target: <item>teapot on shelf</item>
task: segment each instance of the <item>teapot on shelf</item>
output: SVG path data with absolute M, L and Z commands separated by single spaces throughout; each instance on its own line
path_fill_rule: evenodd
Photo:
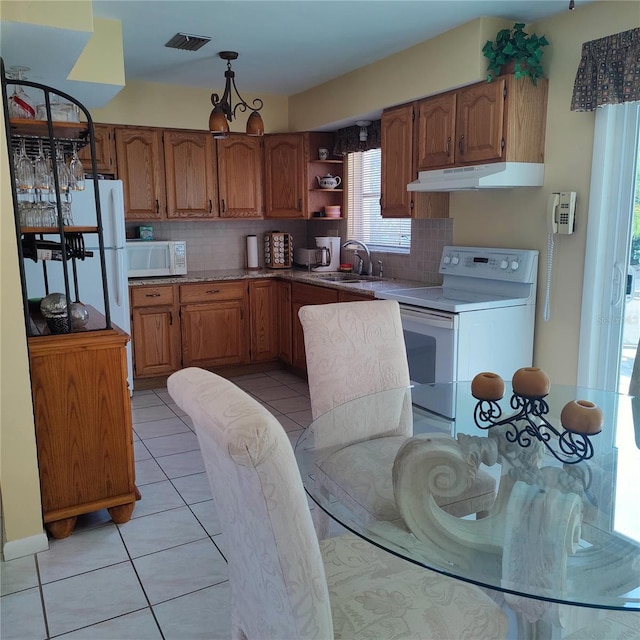
M 337 176 L 335 177 L 331 176 L 331 174 L 328 174 L 322 177 L 317 176 L 317 181 L 320 189 L 333 189 L 337 187 L 341 184 L 341 178 Z

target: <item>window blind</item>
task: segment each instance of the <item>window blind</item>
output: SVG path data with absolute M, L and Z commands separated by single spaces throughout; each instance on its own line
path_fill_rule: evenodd
M 385 219 L 381 217 L 380 207 L 381 185 L 381 149 L 373 149 L 368 151 L 350 153 L 347 157 L 348 189 L 348 230 L 349 238 L 357 239 L 378 250 L 409 250 L 411 237 L 411 219 Z

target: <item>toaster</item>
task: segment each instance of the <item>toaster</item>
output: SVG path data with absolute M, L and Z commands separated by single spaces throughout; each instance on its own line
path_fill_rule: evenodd
M 316 248 L 295 248 L 294 255 L 294 262 L 296 265 L 308 267 L 308 266 L 316 266 L 319 262 L 318 255 L 320 251 Z
M 291 234 L 275 231 L 264 234 L 264 259 L 265 267 L 270 268 L 291 268 L 293 259 L 293 243 Z

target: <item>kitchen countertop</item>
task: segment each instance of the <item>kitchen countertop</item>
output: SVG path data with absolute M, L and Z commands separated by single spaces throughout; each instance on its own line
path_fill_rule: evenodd
M 310 272 L 300 269 L 262 269 L 258 270 L 236 269 L 222 270 L 189 271 L 188 275 L 129 279 L 129 287 L 146 286 L 153 286 L 173 284 L 183 284 L 231 280 L 277 278 L 316 285 L 338 290 L 348 291 L 365 295 L 369 295 L 374 299 L 377 291 L 430 286 L 434 286 L 439 283 L 430 283 L 408 280 L 387 278 L 370 280 L 362 282 L 328 282 L 322 279 L 320 272 Z

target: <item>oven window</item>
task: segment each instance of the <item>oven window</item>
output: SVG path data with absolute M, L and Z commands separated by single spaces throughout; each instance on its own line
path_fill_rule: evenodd
M 417 333 L 412 331 L 404 330 L 404 334 L 409 368 L 410 378 L 413 383 L 434 383 L 436 380 L 436 340 L 433 336 Z

